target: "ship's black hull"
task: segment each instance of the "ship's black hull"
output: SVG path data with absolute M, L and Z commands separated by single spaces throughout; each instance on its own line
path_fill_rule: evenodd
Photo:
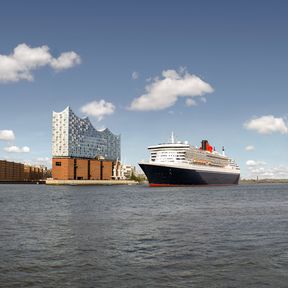
M 221 172 L 208 171 L 204 171 L 193 169 L 188 169 L 172 167 L 169 167 L 151 164 L 139 164 L 145 174 L 146 175 L 150 185 L 151 186 L 187 185 L 229 185 L 238 184 L 240 176 L 240 174 L 229 173 Z

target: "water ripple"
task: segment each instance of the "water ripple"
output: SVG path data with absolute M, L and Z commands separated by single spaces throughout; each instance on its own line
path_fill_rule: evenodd
M 52 187 L 41 185 L 0 185 L 0 287 L 177 287 L 287 287 L 288 279 L 288 185 L 244 185 L 229 187 L 181 187 L 152 189 L 145 186 L 97 187 Z

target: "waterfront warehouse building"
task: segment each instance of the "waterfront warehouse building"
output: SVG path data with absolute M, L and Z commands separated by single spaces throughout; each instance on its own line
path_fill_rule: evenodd
M 52 175 L 54 180 L 109 180 L 113 178 L 113 172 L 115 167 L 115 163 L 120 160 L 120 135 L 115 135 L 108 129 L 101 131 L 96 130 L 91 123 L 88 117 L 82 119 L 76 116 L 74 112 L 68 107 L 63 111 L 58 113 L 53 111 L 52 128 Z
M 55 158 L 61 157 L 94 159 L 98 157 L 114 161 L 120 160 L 120 135 L 115 135 L 108 129 L 101 131 L 96 130 L 91 123 L 88 117 L 82 119 L 76 116 L 69 106 L 63 111 L 58 113 L 53 111 L 52 138 L 52 157 Z
M 53 158 L 52 163 L 52 172 L 54 180 L 110 180 L 112 179 L 115 162 L 110 160 L 105 160 L 72 158 Z
M 21 163 L 17 163 L 9 161 L 4 160 L 0 160 L 0 183 L 19 182 L 32 182 L 46 179 L 46 178 L 51 176 L 51 174 L 49 170 L 45 167 L 41 167 L 26 165 Z

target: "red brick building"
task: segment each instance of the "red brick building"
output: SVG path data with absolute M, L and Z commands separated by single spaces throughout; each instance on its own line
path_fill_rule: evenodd
M 24 181 L 24 164 L 11 162 L 4 160 L 0 160 L 0 181 Z
M 52 175 L 53 179 L 58 180 L 112 180 L 114 162 L 110 160 L 85 159 L 75 158 L 62 158 L 52 158 Z
M 52 174 L 45 168 L 37 167 L 33 166 L 25 165 L 21 163 L 17 163 L 4 160 L 0 160 L 0 182 L 29 182 L 43 180 L 50 176 Z

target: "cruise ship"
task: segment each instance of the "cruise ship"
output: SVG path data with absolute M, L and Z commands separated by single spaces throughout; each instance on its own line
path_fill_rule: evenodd
M 224 148 L 222 146 L 222 153 L 217 152 L 209 143 L 207 140 L 202 140 L 201 145 L 199 148 L 189 145 L 187 141 L 183 142 L 175 141 L 173 133 L 172 133 L 170 142 L 148 147 L 150 154 L 150 161 L 138 163 L 139 165 L 147 177 L 150 186 L 169 186 L 192 185 L 227 185 L 238 184 L 240 176 L 240 168 L 235 162 L 235 161 L 225 155 Z

